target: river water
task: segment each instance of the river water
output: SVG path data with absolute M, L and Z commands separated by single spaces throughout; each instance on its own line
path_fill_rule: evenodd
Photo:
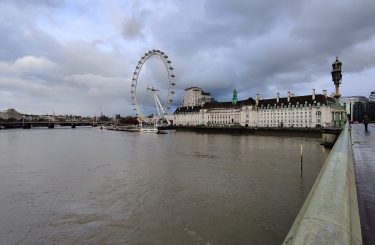
M 150 135 L 102 130 L 95 128 L 57 128 L 53 129 L 0 130 L 0 244 L 212 244 L 281 244 L 292 224 L 318 173 L 328 154 L 320 148 L 320 138 L 275 136 L 246 136 L 215 134 L 199 134 L 191 132 L 174 132 L 164 135 Z M 300 171 L 300 144 L 304 146 L 303 175 Z

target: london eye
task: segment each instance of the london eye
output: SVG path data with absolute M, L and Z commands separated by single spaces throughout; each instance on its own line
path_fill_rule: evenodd
M 142 123 L 153 124 L 156 126 L 163 122 L 171 123 L 168 117 L 168 111 L 173 100 L 175 82 L 174 81 L 175 76 L 174 69 L 171 64 L 171 62 L 167 54 L 159 50 L 150 50 L 143 55 L 137 64 L 131 82 L 131 97 L 132 105 L 138 119 Z

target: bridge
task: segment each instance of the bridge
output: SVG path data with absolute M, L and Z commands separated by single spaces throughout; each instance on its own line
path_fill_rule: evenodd
M 375 155 L 373 151 L 375 148 L 375 125 L 369 125 L 369 131 L 365 133 L 363 124 L 352 125 L 352 127 L 347 124 L 344 128 L 336 142 L 317 179 L 296 218 L 291 228 L 284 241 L 285 245 L 309 244 L 313 245 L 330 244 L 375 244 Z
M 94 127 L 98 125 L 105 125 L 109 122 L 94 122 L 90 120 L 75 121 L 71 120 L 73 121 L 9 121 L 11 122 L 7 121 L 0 122 L 0 128 L 2 127 L 1 126 L 5 128 L 25 128 L 25 129 L 33 127 L 47 127 L 52 128 L 56 125 L 65 126 L 70 126 L 74 128 L 76 126 L 92 126 Z

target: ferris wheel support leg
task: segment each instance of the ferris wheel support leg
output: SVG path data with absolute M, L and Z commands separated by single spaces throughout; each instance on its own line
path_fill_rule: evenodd
M 159 113 L 161 118 L 166 119 L 168 125 L 169 125 L 171 124 L 169 120 L 166 116 L 166 113 L 163 108 L 159 99 L 157 95 L 155 93 L 155 96 L 160 107 L 160 113 Z
M 164 110 L 159 99 L 157 95 L 155 95 L 157 100 L 160 107 L 161 114 L 160 112 L 161 119 L 162 118 L 164 118 L 167 122 L 168 126 L 169 125 L 171 124 L 169 120 L 166 115 L 167 114 Z
M 156 93 L 155 95 L 155 99 L 158 105 L 157 108 L 159 106 L 160 109 L 158 109 L 159 115 L 164 114 L 165 113 L 162 106 L 160 101 Z
M 159 102 L 156 94 L 154 92 L 154 95 L 155 105 L 157 109 L 158 115 L 160 115 Z

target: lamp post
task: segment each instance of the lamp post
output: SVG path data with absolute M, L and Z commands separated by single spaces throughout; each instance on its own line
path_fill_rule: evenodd
M 332 64 L 332 69 L 331 73 L 332 77 L 332 81 L 334 82 L 336 88 L 334 97 L 337 101 L 340 97 L 339 86 L 340 86 L 342 78 L 341 68 L 343 63 L 338 60 L 338 57 L 336 57 L 336 61 Z
M 342 63 L 342 62 L 338 60 L 338 57 L 336 57 L 336 61 L 332 64 L 332 69 L 331 73 L 332 77 L 332 81 L 334 82 L 335 88 L 335 92 L 334 96 L 335 100 L 334 112 L 333 110 L 334 115 L 333 117 L 334 127 L 336 127 L 340 128 L 343 126 L 344 116 L 344 112 L 345 112 L 341 105 L 339 104 L 339 100 L 341 96 L 339 89 L 340 83 L 341 85 L 342 75 L 341 71 Z

